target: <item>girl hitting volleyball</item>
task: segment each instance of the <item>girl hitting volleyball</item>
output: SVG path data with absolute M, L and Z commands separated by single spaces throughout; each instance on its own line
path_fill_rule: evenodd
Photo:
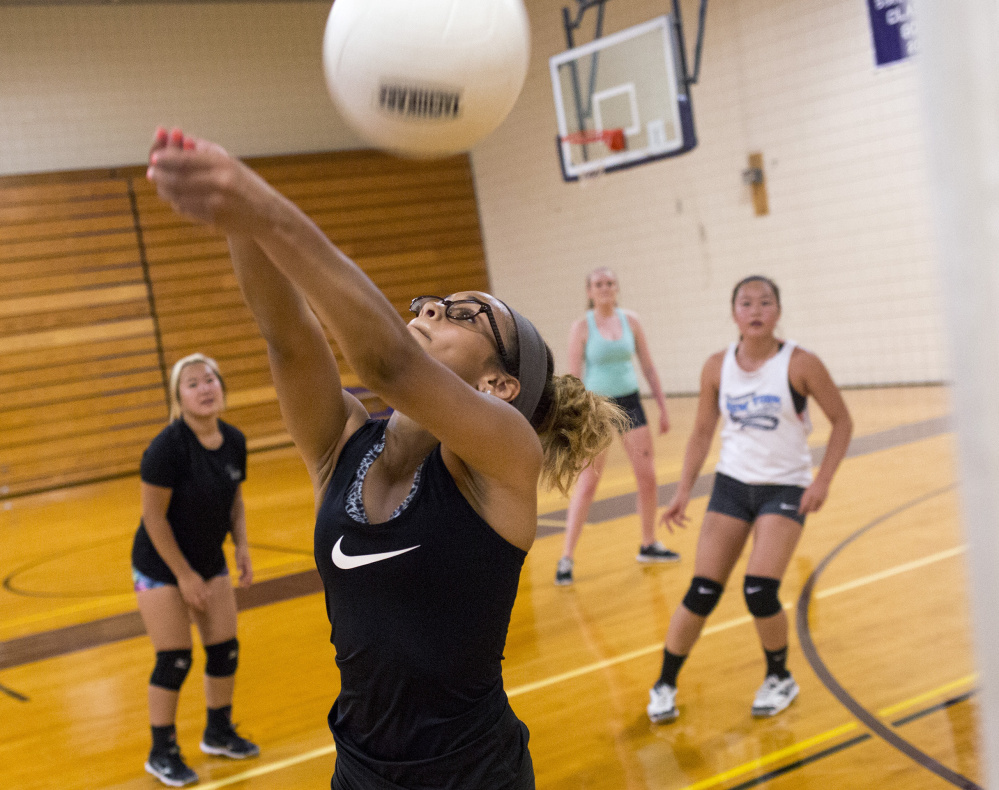
M 713 489 L 698 540 L 693 579 L 681 606 L 675 610 L 667 631 L 661 675 L 650 692 L 647 714 L 654 723 L 677 719 L 677 675 L 698 638 L 752 532 L 754 536 L 742 589 L 765 653 L 766 677 L 751 706 L 754 717 L 773 716 L 786 708 L 798 694 L 798 686 L 786 666 L 788 638 L 787 618 L 778 596 L 779 585 L 801 535 L 807 513 L 818 511 L 826 499 L 832 478 L 849 445 L 853 424 L 839 391 L 819 357 L 774 335 L 781 312 L 779 289 L 769 278 L 751 275 L 736 285 L 731 298 L 732 314 L 739 331 L 739 341 L 710 357 L 703 368 L 695 425 L 687 447 L 678 488 L 661 519 L 669 528 L 686 526 L 686 512 L 691 492 L 708 453 L 720 414 L 723 418 L 722 443 Z M 813 480 L 807 436 L 811 428 L 806 404 L 809 396 L 817 402 L 832 426 L 824 458 Z
M 502 684 L 501 659 L 521 569 L 536 532 L 538 478 L 566 490 L 579 470 L 607 445 L 623 420 L 619 408 L 586 390 L 575 376 L 554 377 L 552 354 L 532 324 L 495 297 L 477 292 L 415 298 L 407 325 L 377 287 L 301 211 L 240 162 L 215 145 L 158 130 L 147 175 L 178 212 L 228 233 L 236 276 L 265 340 L 284 420 L 311 474 L 316 498 L 315 556 L 324 587 L 342 688 L 328 718 L 338 748 L 333 790 L 519 790 L 535 787 L 526 727 L 514 716 Z M 340 372 L 320 319 L 363 384 L 395 410 L 389 420 L 371 420 L 359 401 L 341 388 Z

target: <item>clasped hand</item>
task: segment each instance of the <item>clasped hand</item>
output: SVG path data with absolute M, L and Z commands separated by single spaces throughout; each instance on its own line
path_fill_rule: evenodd
M 157 194 L 171 205 L 176 212 L 196 221 L 214 226 L 225 232 L 250 233 L 261 219 L 254 209 L 253 196 L 259 193 L 262 186 L 265 192 L 270 189 L 256 174 L 215 143 L 186 135 L 179 129 L 168 130 L 158 127 L 150 151 L 146 177 L 156 186 Z

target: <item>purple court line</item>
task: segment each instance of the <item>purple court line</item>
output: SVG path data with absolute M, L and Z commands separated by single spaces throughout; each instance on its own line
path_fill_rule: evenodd
M 980 786 L 964 776 L 948 768 L 904 739 L 851 696 L 830 672 L 820 657 L 811 634 L 808 615 L 814 588 L 820 575 L 836 556 L 848 545 L 876 526 L 905 511 L 953 489 L 955 485 L 949 485 L 916 498 L 880 516 L 858 530 L 841 543 L 820 562 L 806 582 L 800 594 L 796 609 L 796 627 L 802 651 L 814 671 L 826 688 L 870 731 L 919 764 L 957 787 L 969 790 L 983 790 Z
M 950 417 L 939 417 L 852 438 L 846 458 L 861 456 L 946 433 L 951 430 Z M 586 524 L 594 524 L 619 518 L 623 515 L 637 512 L 636 494 L 632 492 L 592 502 Z M 692 490 L 691 498 L 707 496 L 711 491 L 715 474 L 710 473 L 699 476 Z M 677 483 L 673 482 L 658 487 L 657 501 L 660 507 L 669 503 L 676 491 Z M 561 526 L 539 525 L 537 538 L 565 531 Z M 565 520 L 567 513 L 565 508 L 539 516 L 547 520 Z M 821 461 L 826 448 L 820 447 L 812 450 L 812 464 L 817 466 Z
M 0 669 L 9 668 L 134 637 L 142 636 L 145 632 L 137 610 L 88 622 L 0 642 Z M 315 569 L 254 584 L 249 588 L 236 588 L 237 603 L 240 611 L 322 591 L 322 583 Z M 942 417 L 899 426 L 886 430 L 853 438 L 847 454 L 848 458 L 885 450 L 948 432 L 950 428 L 949 418 Z M 595 501 L 591 507 L 587 523 L 594 524 L 615 519 L 636 511 L 636 498 L 633 492 Z M 701 475 L 693 488 L 693 496 L 703 496 L 710 493 L 714 473 Z M 658 503 L 663 506 L 671 500 L 678 483 L 672 482 L 658 487 Z M 537 538 L 564 532 L 564 527 L 538 524 Z M 540 515 L 540 519 L 564 520 L 567 511 L 563 509 Z M 815 464 L 821 460 L 825 448 L 816 448 L 812 451 Z M 22 594 L 12 585 L 12 576 L 3 581 L 11 592 Z
M 30 701 L 28 697 L 19 693 L 8 687 L 0 684 L 0 692 L 7 695 L 20 702 L 26 702 Z

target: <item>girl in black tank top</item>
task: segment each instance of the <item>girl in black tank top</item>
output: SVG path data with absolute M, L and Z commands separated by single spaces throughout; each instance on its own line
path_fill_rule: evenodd
M 318 513 L 314 543 L 341 677 L 341 691 L 328 718 L 338 748 L 334 790 L 522 790 L 535 787 L 526 727 L 513 714 L 502 686 L 501 659 L 520 571 L 536 532 L 538 479 L 565 492 L 580 469 L 605 447 L 625 420 L 619 408 L 585 390 L 575 376 L 554 377 L 552 354 L 532 324 L 495 297 L 477 291 L 415 298 L 410 308 L 416 315 L 407 325 L 381 292 L 298 208 L 217 145 L 159 129 L 151 152 L 149 178 L 177 211 L 227 232 L 237 279 L 265 339 L 285 422 L 313 477 Z M 339 368 L 325 336 L 323 324 L 362 383 L 395 411 L 387 422 L 371 421 L 359 401 L 342 389 Z

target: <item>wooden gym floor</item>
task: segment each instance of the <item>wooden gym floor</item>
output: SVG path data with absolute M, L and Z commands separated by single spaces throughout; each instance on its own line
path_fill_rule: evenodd
M 684 554 L 680 565 L 644 566 L 634 562 L 639 536 L 631 472 L 617 443 L 577 554 L 576 585 L 557 589 L 551 582 L 560 552 L 564 499 L 545 493 L 540 500 L 539 538 L 527 558 L 507 644 L 504 678 L 514 709 L 529 727 L 539 789 L 552 790 L 686 790 L 750 788 L 974 788 L 982 775 L 977 746 L 976 687 L 946 388 L 916 387 L 846 392 L 856 425 L 854 442 L 822 512 L 810 518 L 781 592 L 792 621 L 790 666 L 803 690 L 791 708 L 772 720 L 753 720 L 748 707 L 764 675 L 762 653 L 741 596 L 740 566 L 680 677 L 680 720 L 656 727 L 646 720 L 647 690 L 658 674 L 664 629 L 688 586 L 707 480 L 691 506 L 692 528 L 662 540 Z M 149 744 L 145 692 L 154 654 L 137 618 L 129 573 L 129 547 L 140 514 L 135 477 L 0 503 L 0 786 L 8 790 L 159 787 L 141 768 Z M 261 745 L 261 757 L 242 763 L 201 755 L 197 746 L 204 717 L 200 649 L 182 695 L 178 723 L 179 743 L 205 789 L 231 786 L 255 790 L 328 787 L 336 754 L 324 719 L 339 686 L 312 557 L 312 504 L 306 473 L 292 450 L 252 455 L 245 493 L 257 583 L 242 596 L 239 630 L 242 647 L 234 716 L 242 731 Z M 693 416 L 694 398 L 670 399 L 673 432 L 655 441 L 662 503 L 677 479 Z M 829 428 L 816 412 L 812 446 L 822 447 Z

